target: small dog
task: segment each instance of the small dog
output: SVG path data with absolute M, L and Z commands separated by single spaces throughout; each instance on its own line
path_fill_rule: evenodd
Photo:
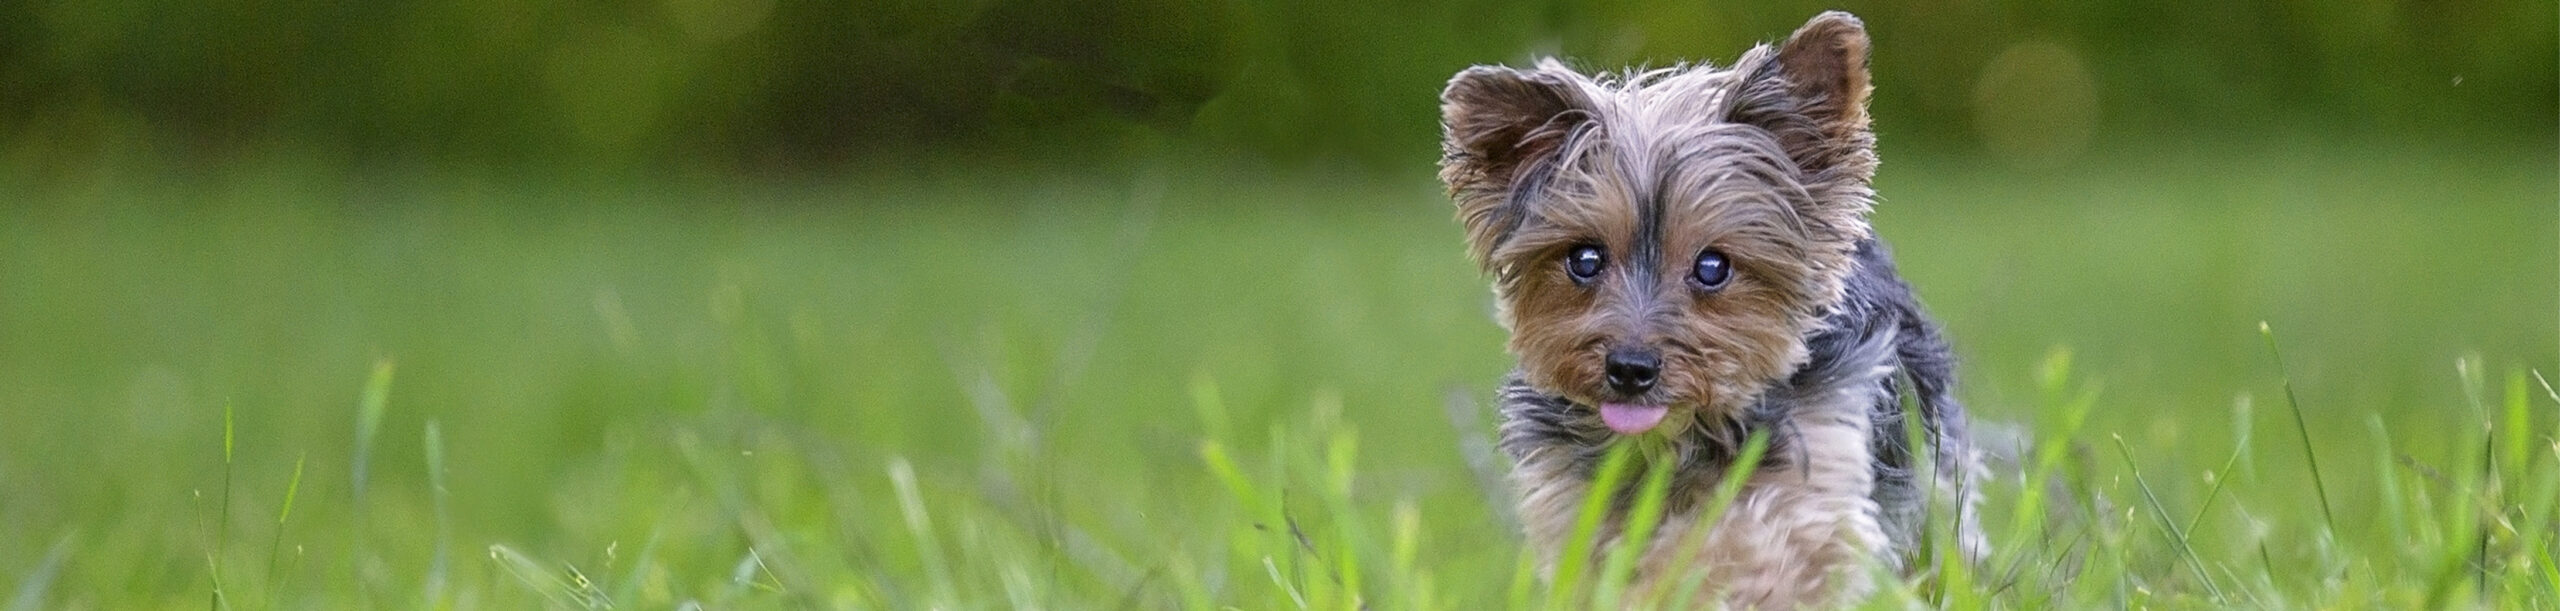
M 1593 491 L 1592 480 L 1609 445 L 1630 441 L 1644 449 L 1629 482 L 1657 461 L 1675 461 L 1663 519 L 1642 549 L 1635 587 L 1656 597 L 1692 586 L 1731 606 L 1768 608 L 1846 603 L 1868 593 L 1870 568 L 1916 565 L 1932 497 L 1950 501 L 1959 548 L 1976 558 L 1983 546 L 1972 517 L 1980 459 L 1968 442 L 1949 349 L 1868 224 L 1876 157 L 1867 113 L 1869 37 L 1856 17 L 1833 11 L 1814 18 L 1777 47 L 1755 46 L 1728 68 L 1701 66 L 1589 76 L 1547 59 L 1531 69 L 1478 66 L 1455 75 L 1441 97 L 1445 137 L 1441 176 L 1455 202 L 1472 256 L 1490 277 L 1518 367 L 1500 390 L 1500 445 L 1512 459 L 1526 535 L 1553 562 L 1564 545 L 1587 493 L 1614 495 L 1597 549 L 1623 536 L 1633 491 Z M 1757 432 L 1767 432 L 1765 456 L 1714 524 L 1704 524 L 1718 483 Z M 1923 450 L 1911 447 L 1905 395 L 1915 403 Z

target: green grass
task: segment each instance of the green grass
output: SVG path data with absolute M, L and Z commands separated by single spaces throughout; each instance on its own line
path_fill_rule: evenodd
M 670 178 L 646 185 L 352 174 L 284 165 L 0 180 L 0 591 L 9 608 L 827 608 L 1528 608 L 1621 597 L 1622 566 L 1594 562 L 1543 581 L 1508 523 L 1505 493 L 1469 464 L 1491 423 L 1481 404 L 1507 365 L 1484 291 L 1430 182 L 1201 170 L 1047 180 L 962 173 L 784 186 Z M 2560 227 L 2551 150 L 2460 156 L 2383 149 L 2140 154 L 2032 172 L 1919 155 L 1891 156 L 1877 223 L 1966 358 L 1964 395 L 1981 421 L 2014 424 L 2034 441 L 1989 491 L 1984 522 L 1996 553 L 1978 567 L 1952 561 L 1878 596 L 1875 606 L 2006 607 L 2548 608 L 2560 602 L 2554 519 L 2560 519 L 2560 401 L 2540 381 L 2560 360 Z M 1659 485 L 1631 463 L 1624 482 Z

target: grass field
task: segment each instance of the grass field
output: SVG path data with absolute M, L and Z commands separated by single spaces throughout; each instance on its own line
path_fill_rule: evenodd
M 953 173 L 775 186 L 674 178 L 651 184 L 383 176 L 278 165 L 0 181 L 0 596 L 7 608 L 901 608 L 1577 608 L 1612 590 L 1598 577 L 1549 585 L 1528 572 L 1499 491 L 1483 483 L 1484 397 L 1507 366 L 1485 292 L 1429 179 L 1348 181 L 1281 172 L 1176 170 L 1052 180 Z M 2560 374 L 2560 211 L 2552 150 L 2491 154 L 2271 147 L 2139 153 L 2036 171 L 1922 155 L 1889 156 L 1877 222 L 1966 359 L 1963 390 L 1978 419 L 2015 424 L 2035 442 L 1986 503 L 1996 556 L 1979 568 L 1950 563 L 1874 602 L 1962 607 L 2551 608 L 2559 603 L 2560 401 L 2535 376 Z

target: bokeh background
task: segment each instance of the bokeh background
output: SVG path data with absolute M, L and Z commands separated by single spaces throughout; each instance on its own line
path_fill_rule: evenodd
M 2552 7 L 2536 2 L 2284 2 L 1827 4 L 1810 2 L 1366 2 L 1010 1 L 805 3 L 668 0 L 662 2 L 340 3 L 249 2 L 178 6 L 141 2 L 32 3 L 13 6 L 0 34 L 0 114 L 12 166 L 67 170 L 135 147 L 196 161 L 282 151 L 352 164 L 423 164 L 443 170 L 535 165 L 633 169 L 680 167 L 727 174 L 840 173 L 895 167 L 1121 160 L 1191 144 L 1235 157 L 1411 173 L 1437 136 L 1431 96 L 1454 68 L 1562 53 L 1592 67 L 1730 60 L 1744 45 L 1781 36 L 1822 8 L 1851 8 L 1876 27 L 1876 112 L 1891 144 L 1998 153 L 2054 163 L 2139 142 L 2240 141 L 2293 133 L 2474 146 L 2474 138 L 2540 144 L 2553 122 Z
M 0 2 L 0 579 L 15 609 L 270 604 L 289 607 L 586 605 L 592 597 L 643 606 L 1275 606 L 1327 573 L 1286 557 L 1299 526 L 1356 540 L 1411 536 L 1422 553 L 1363 547 L 1370 572 L 1421 602 L 1482 604 L 1512 582 L 1518 549 L 1482 449 L 1482 401 L 1509 361 L 1435 181 L 1438 88 L 1462 67 L 1562 55 L 1587 68 L 1725 61 L 1831 7 L 1857 12 L 1874 34 L 1875 117 L 1885 159 L 1877 224 L 1967 360 L 1964 395 L 1980 417 L 2091 452 L 2121 435 L 2137 458 L 2077 462 L 2090 498 L 2132 498 L 2113 474 L 2141 463 L 2168 502 L 2196 510 L 2219 478 L 2246 478 L 2196 537 L 2203 555 L 2318 564 L 2356 557 L 2366 577 L 2394 574 L 2402 515 L 2369 499 L 2452 465 L 2481 412 L 2560 360 L 2560 13 L 2550 1 L 2131 2 L 1149 1 Z M 2153 592 L 2187 591 L 2174 556 L 2131 554 L 2119 568 Z M 2337 502 L 2342 541 L 2289 537 L 2315 493 Z M 2287 375 L 2298 390 L 2308 439 L 2335 479 L 2313 484 L 2283 402 Z M 2257 329 L 2264 320 L 2285 352 L 2281 369 Z M 2304 577 L 2267 587 L 2351 588 Z

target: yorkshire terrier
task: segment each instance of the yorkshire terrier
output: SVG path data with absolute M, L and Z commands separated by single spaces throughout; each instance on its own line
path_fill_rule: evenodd
M 1852 603 L 1872 590 L 1871 574 L 1919 565 L 1933 498 L 1954 512 L 1951 531 L 1965 557 L 1977 557 L 1983 544 L 1972 517 L 1981 462 L 1968 440 L 1950 350 L 1868 223 L 1877 158 L 1867 110 L 1869 37 L 1853 15 L 1832 11 L 1813 18 L 1775 48 L 1757 45 L 1728 67 L 1698 66 L 1586 76 L 1548 58 L 1529 70 L 1480 65 L 1456 74 L 1441 97 L 1445 137 L 1440 176 L 1451 193 L 1473 258 L 1490 277 L 1517 368 L 1499 390 L 1500 446 L 1511 459 L 1527 539 L 1552 563 L 1596 560 L 1558 557 L 1588 494 L 1611 494 L 1596 550 L 1610 550 L 1625 534 L 1634 492 L 1593 490 L 1596 471 L 1613 443 L 1642 447 L 1626 481 L 1640 481 L 1645 467 L 1671 460 L 1662 520 L 1638 549 L 1635 592 L 1697 591 L 1730 606 L 1768 608 Z M 1714 492 L 1755 434 L 1765 434 L 1764 457 L 1710 524 Z

